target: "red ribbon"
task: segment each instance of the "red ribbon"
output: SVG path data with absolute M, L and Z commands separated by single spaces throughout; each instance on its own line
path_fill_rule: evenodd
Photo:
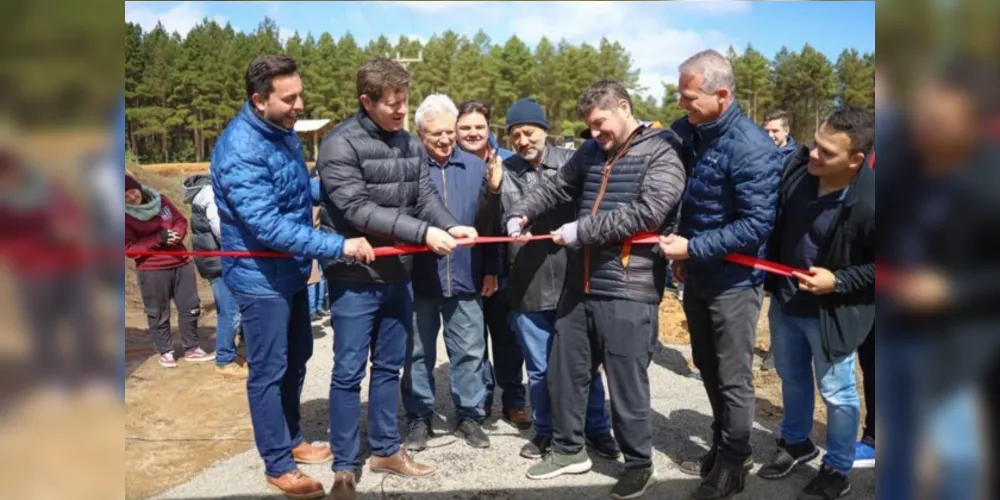
M 124 254 L 130 258 L 159 255 L 199 257 L 271 258 L 291 258 L 292 254 L 270 251 L 259 251 L 255 252 L 243 251 L 128 251 Z M 809 271 L 796 269 L 777 263 L 740 254 L 733 254 L 725 257 L 726 261 L 786 277 L 792 277 L 794 272 L 798 272 L 809 275 Z M 480 237 L 472 239 L 457 239 L 458 246 L 475 246 L 473 245 L 551 240 L 553 235 L 545 234 L 518 238 L 510 237 Z M 374 248 L 375 257 L 399 256 L 431 251 L 428 247 L 423 245 L 398 245 Z M 629 241 L 634 245 L 659 244 L 659 235 L 646 233 L 634 236 Z

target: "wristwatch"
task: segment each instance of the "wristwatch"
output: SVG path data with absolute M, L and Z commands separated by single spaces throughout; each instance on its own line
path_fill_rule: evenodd
M 835 277 L 835 285 L 834 292 L 838 294 L 841 294 L 845 292 L 845 285 L 843 281 L 838 277 Z

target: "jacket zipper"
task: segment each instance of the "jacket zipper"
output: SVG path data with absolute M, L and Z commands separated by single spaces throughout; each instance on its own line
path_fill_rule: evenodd
M 447 289 L 446 297 L 451 297 L 452 293 L 451 266 L 451 256 L 450 254 L 446 256 L 446 291 Z M 450 210 L 448 206 L 447 185 L 445 168 L 441 168 L 443 199 L 445 208 Z
M 602 182 L 591 212 L 592 217 L 598 214 L 600 204 L 606 192 L 609 181 L 611 171 L 614 166 L 627 152 L 635 138 L 644 127 L 639 126 L 629 137 L 617 154 L 607 162 L 602 174 Z M 590 284 L 590 245 L 584 246 L 584 290 L 585 294 L 589 294 L 591 289 Z

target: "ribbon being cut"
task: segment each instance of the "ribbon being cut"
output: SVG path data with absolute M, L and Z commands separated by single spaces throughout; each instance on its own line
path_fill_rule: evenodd
M 157 255 L 172 255 L 198 257 L 270 258 L 289 258 L 290 254 L 278 252 L 250 252 L 218 251 L 213 252 L 197 251 L 133 251 L 125 253 L 126 257 L 133 257 Z M 812 274 L 808 271 L 796 269 L 780 264 L 740 254 L 735 254 L 725 257 L 727 261 L 786 277 L 792 277 L 793 273 Z M 475 245 L 520 242 L 529 243 L 534 241 L 551 240 L 553 236 L 547 234 L 521 237 L 482 237 L 458 240 L 459 246 L 471 246 Z M 427 246 L 415 245 L 397 245 L 386 247 L 375 247 L 374 251 L 376 258 L 382 257 L 404 255 L 431 251 Z M 630 238 L 630 243 L 634 245 L 657 245 L 659 241 L 659 236 L 655 234 L 640 234 Z

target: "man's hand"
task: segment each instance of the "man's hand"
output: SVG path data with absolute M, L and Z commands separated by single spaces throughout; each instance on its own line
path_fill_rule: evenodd
M 503 160 L 494 154 L 494 155 L 487 164 L 487 171 L 486 176 L 487 180 L 487 184 L 490 190 L 495 193 L 498 193 L 502 184 L 503 178 Z
M 528 223 L 528 219 L 525 217 L 510 219 L 506 222 L 506 228 L 508 236 L 515 238 L 517 242 L 518 243 L 523 245 L 524 241 L 517 241 L 524 238 L 528 238 L 532 236 L 530 232 L 522 232 L 524 227 L 526 227 Z
M 832 272 L 823 268 L 811 267 L 808 274 L 797 272 L 793 272 L 793 277 L 799 280 L 799 289 L 813 294 L 819 296 L 825 295 L 835 292 L 836 278 Z
M 457 246 L 457 242 L 450 234 L 439 228 L 433 227 L 429 227 L 425 240 L 426 245 L 436 254 L 442 256 L 448 255 L 453 252 Z
M 686 271 L 686 266 L 685 262 L 681 261 L 673 261 L 671 264 L 672 273 L 675 281 L 679 283 L 686 283 L 687 278 Z
M 665 258 L 672 261 L 683 261 L 689 258 L 688 250 L 689 244 L 689 240 L 676 234 L 672 234 L 667 236 L 660 236 L 659 247 Z
M 498 281 L 496 275 L 485 275 L 483 281 L 482 290 L 481 292 L 482 296 L 488 298 L 495 294 L 498 290 Z
M 478 233 L 476 229 L 466 226 L 455 226 L 448 230 L 448 234 L 457 239 L 474 239 L 478 237 Z
M 179 234 L 172 230 L 167 230 L 168 237 L 167 240 L 167 246 L 173 246 L 180 243 L 181 239 Z
M 926 269 L 911 273 L 901 274 L 893 285 L 899 301 L 904 305 L 912 309 L 922 312 L 938 312 L 949 305 L 952 293 L 950 283 L 945 275 L 934 270 Z
M 557 245 L 564 246 L 575 246 L 578 241 L 578 222 L 575 221 L 564 225 L 558 229 L 549 233 L 553 236 L 553 240 Z
M 344 244 L 343 255 L 356 261 L 368 264 L 375 260 L 375 256 L 374 251 L 369 242 L 363 237 L 347 239 Z

